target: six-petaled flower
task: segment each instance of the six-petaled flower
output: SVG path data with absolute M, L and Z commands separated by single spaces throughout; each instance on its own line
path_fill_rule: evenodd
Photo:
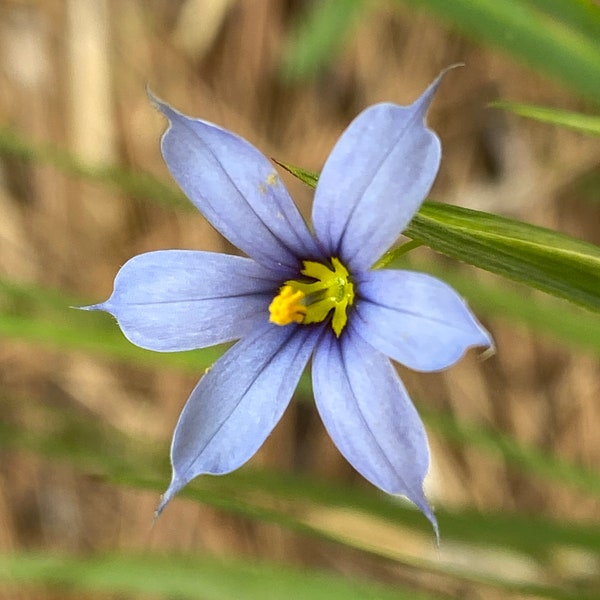
M 158 511 L 192 479 L 202 474 L 225 474 L 241 466 L 259 449 L 282 415 L 311 356 L 315 403 L 327 430 L 342 454 L 366 479 L 387 493 L 408 496 L 438 528 L 422 488 L 429 465 L 429 451 L 422 423 L 389 358 L 417 371 L 438 371 L 456 362 L 469 346 L 490 346 L 491 339 L 453 289 L 429 275 L 403 270 L 372 269 L 375 262 L 392 246 L 418 209 L 434 181 L 442 154 L 438 137 L 425 126 L 425 115 L 441 76 L 409 107 L 385 103 L 369 107 L 347 127 L 324 165 L 314 195 L 311 233 L 269 161 L 247 141 L 210 123 L 187 117 L 155 98 L 156 105 L 170 122 L 161 144 L 163 156 L 175 180 L 210 223 L 248 257 L 198 251 L 167 250 L 138 255 L 121 267 L 110 300 L 87 308 L 112 312 L 129 341 L 155 351 L 182 351 L 238 340 L 205 374 L 190 395 L 175 429 L 171 451 L 173 476 Z

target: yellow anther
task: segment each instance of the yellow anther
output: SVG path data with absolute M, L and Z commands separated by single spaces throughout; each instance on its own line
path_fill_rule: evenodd
M 270 321 L 278 325 L 287 325 L 293 322 L 308 325 L 322 322 L 330 318 L 332 329 L 338 338 L 347 323 L 349 309 L 355 300 L 354 285 L 346 268 L 337 258 L 333 257 L 329 265 L 311 261 L 304 261 L 300 274 L 303 276 L 298 279 L 286 281 L 269 307 Z
M 301 302 L 305 295 L 303 292 L 295 289 L 290 285 L 284 285 L 280 290 L 279 294 L 274 298 L 269 307 L 270 316 L 269 320 L 278 325 L 287 325 L 293 322 L 302 323 L 307 311 L 306 306 Z

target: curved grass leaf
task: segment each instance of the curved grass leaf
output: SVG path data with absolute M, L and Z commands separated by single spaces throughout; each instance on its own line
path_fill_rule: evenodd
M 530 4 L 543 11 L 548 15 L 568 26 L 579 33 L 586 36 L 593 41 L 597 41 L 600 36 L 600 11 L 597 0 L 529 0 Z
M 104 328 L 90 325 L 82 326 L 78 319 L 73 318 L 72 322 L 62 322 L 42 317 L 35 318 L 0 313 L 0 337 L 51 346 L 64 351 L 83 351 L 107 358 L 118 360 L 141 366 L 152 367 L 175 368 L 200 375 L 203 370 L 211 366 L 223 352 L 223 348 L 217 347 L 178 353 L 160 353 L 148 351 L 133 345 L 125 339 L 108 315 L 93 317 L 95 323 L 104 322 Z
M 503 109 L 518 115 L 542 122 L 575 130 L 588 135 L 600 136 L 600 116 L 595 116 L 541 106 L 524 104 L 505 101 L 496 101 L 489 104 L 490 107 Z
M 195 374 L 199 374 L 214 363 L 227 346 L 223 345 L 194 351 L 173 353 L 161 353 L 145 350 L 129 342 L 120 331 L 113 317 L 103 312 L 80 311 L 73 307 L 88 305 L 89 301 L 57 289 L 19 282 L 0 277 L 0 337 L 29 343 L 47 345 L 65 351 L 80 351 L 140 366 L 172 368 Z
M 198 376 L 226 351 L 227 345 L 187 352 L 171 353 L 158 353 L 142 349 L 132 344 L 122 335 L 112 317 L 103 313 L 92 313 L 73 310 L 69 306 L 90 304 L 87 300 L 76 298 L 61 291 L 16 282 L 0 278 L 0 337 L 35 344 L 40 344 L 66 351 L 79 351 L 141 367 L 176 369 Z M 556 301 L 546 297 L 534 297 L 528 288 L 519 289 L 488 282 L 484 283 L 453 268 L 441 268 L 430 262 L 414 262 L 414 257 L 404 257 L 403 263 L 393 264 L 399 268 L 411 268 L 430 273 L 448 282 L 464 296 L 481 317 L 494 318 L 501 317 L 508 318 L 514 323 L 525 325 L 533 331 L 553 338 L 562 343 L 590 351 L 600 357 L 600 322 L 594 314 L 564 302 Z M 313 396 L 310 378 L 304 375 L 299 382 L 298 393 L 308 397 Z
M 58 407 L 30 398 L 4 398 L 2 400 L 3 413 L 7 415 L 18 414 L 16 407 L 26 406 L 27 415 L 33 416 L 26 427 L 8 415 L 0 423 L 2 446 L 29 449 L 44 457 L 65 460 L 114 482 L 163 492 L 168 468 L 165 448 L 159 448 L 154 441 L 130 437 L 93 418 L 64 407 Z M 431 533 L 426 519 L 417 511 L 387 495 L 357 488 L 348 488 L 287 473 L 245 468 L 223 477 L 201 477 L 183 491 L 183 495 L 231 509 L 241 501 L 259 506 L 263 500 L 276 498 L 285 504 L 290 502 L 298 509 L 298 502 L 307 502 L 324 507 L 356 510 L 418 529 L 431 540 Z M 535 557 L 546 556 L 550 549 L 548 545 L 550 538 L 557 544 L 570 544 L 600 552 L 600 530 L 573 523 L 562 524 L 545 519 L 511 514 L 499 515 L 478 515 L 472 511 L 446 511 L 440 508 L 437 513 L 452 531 L 445 533 L 462 540 L 476 541 L 483 533 L 478 527 L 491 527 L 485 542 L 491 545 L 508 545 L 529 552 Z M 451 416 L 431 411 L 423 411 L 427 420 L 437 430 L 449 432 L 450 437 L 506 457 L 505 450 L 512 443 L 509 452 L 520 465 L 531 461 L 521 458 L 536 453 L 511 440 L 497 443 L 499 435 L 458 423 Z M 599 494 L 599 474 L 573 466 L 572 471 L 584 472 L 590 492 Z M 463 528 L 463 520 L 468 517 L 478 523 L 471 530 Z M 536 535 L 522 536 L 523 521 L 530 521 L 529 532 Z M 547 472 L 552 473 L 552 456 L 541 459 L 550 467 Z M 38 423 L 39 430 L 32 429 L 30 422 Z
M 552 0 L 549 5 L 543 0 L 400 0 L 404 4 L 429 10 L 467 35 L 487 45 L 500 49 L 520 61 L 564 83 L 573 90 L 600 103 L 600 36 L 596 34 L 600 26 L 600 7 L 596 4 L 579 0 Z
M 596 311 L 600 311 L 600 248 L 592 244 L 543 228 L 483 212 L 426 201 L 406 229 L 405 235 L 451 257 L 528 285 Z
M 199 376 L 219 358 L 231 344 L 226 344 L 184 352 L 154 352 L 138 347 L 127 340 L 119 329 L 113 317 L 103 312 L 78 311 L 72 307 L 87 305 L 89 301 L 69 295 L 61 291 L 30 284 L 26 284 L 0 278 L 0 337 L 29 343 L 45 345 L 64 351 L 80 351 L 142 367 L 176 369 Z M 310 395 L 311 387 L 308 377 L 303 377 L 298 386 L 298 391 Z
M 0 280 L 0 290 L 5 293 L 0 298 L 0 333 L 2 337 L 34 343 L 50 344 L 62 350 L 74 350 L 87 352 L 145 367 L 175 368 L 198 375 L 223 353 L 223 346 L 187 353 L 156 353 L 141 349 L 128 342 L 121 334 L 110 316 L 99 313 L 83 313 L 67 308 L 75 299 L 57 291 Z M 442 270 L 422 261 L 415 264 L 412 259 L 407 266 L 442 276 L 487 316 L 497 316 L 504 313 L 541 331 L 553 333 L 557 338 L 588 347 L 600 354 L 600 322 L 590 313 L 556 302 L 542 302 L 505 287 L 499 288 L 482 284 L 471 277 L 461 276 L 450 269 Z M 490 431 L 464 429 L 449 416 L 441 417 L 435 413 L 428 414 L 423 410 L 426 422 L 448 438 L 485 449 L 524 471 L 543 476 L 548 480 L 572 486 L 583 491 L 600 497 L 600 476 L 572 464 L 567 464 L 549 455 L 518 444 L 506 436 Z M 310 380 L 304 376 L 298 390 L 302 394 L 310 396 Z M 6 313 L 8 305 L 19 306 L 19 314 Z

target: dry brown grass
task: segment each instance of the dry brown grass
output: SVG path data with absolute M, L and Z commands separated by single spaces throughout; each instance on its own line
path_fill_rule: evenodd
M 91 163 L 117 162 L 168 178 L 157 144 L 165 123 L 147 101 L 145 85 L 182 111 L 216 122 L 247 137 L 267 154 L 317 171 L 344 126 L 362 107 L 383 99 L 405 104 L 415 98 L 442 67 L 461 61 L 468 65 L 447 77 L 430 113 L 430 123 L 439 133 L 446 151 L 433 196 L 457 204 L 510 215 L 600 242 L 598 207 L 575 195 L 573 182 L 598 163 L 598 146 L 574 134 L 513 118 L 485 107 L 488 101 L 498 97 L 578 109 L 578 102 L 558 87 L 497 54 L 473 45 L 424 16 L 382 1 L 359 22 L 332 68 L 313 82 L 285 86 L 277 78 L 278 61 L 301 2 L 279 1 L 4 0 L 0 5 L 0 123 L 10 125 L 35 141 L 59 144 Z M 382 564 L 336 547 L 316 544 L 271 526 L 250 523 L 177 499 L 151 531 L 149 522 L 158 498 L 152 493 L 116 489 L 97 482 L 70 467 L 23 453 L 3 451 L 0 467 L 0 551 L 28 548 L 81 552 L 118 549 L 201 550 L 220 555 L 243 554 L 332 568 L 340 572 L 376 576 L 385 581 L 411 581 L 420 576 L 408 569 Z M 109 294 L 116 269 L 129 257 L 144 250 L 174 247 L 231 250 L 199 215 L 182 215 L 126 197 L 101 186 L 74 180 L 47 166 L 36 166 L 4 157 L 0 163 L 0 273 L 11 278 L 62 288 L 98 301 Z M 485 424 L 589 466 L 600 465 L 600 380 L 597 360 L 505 322 L 490 322 L 499 352 L 482 365 L 471 355 L 444 375 L 405 375 L 410 391 L 433 407 L 446 407 L 467 422 Z M 112 362 L 8 340 L 0 344 L 0 386 L 3 395 L 31 396 L 92 414 L 122 430 L 167 441 L 194 378 L 170 372 L 116 368 Z M 471 450 L 459 449 L 435 438 L 431 495 L 439 505 L 513 509 L 528 513 L 598 519 L 597 503 L 523 475 Z M 331 444 L 311 409 L 292 407 L 254 462 L 289 470 L 302 452 L 302 467 L 310 474 L 347 480 L 355 477 Z M 433 578 L 421 583 L 425 589 L 444 589 L 457 598 L 494 597 L 452 587 Z M 299 183 L 285 179 L 306 215 L 311 195 Z M 40 593 L 12 589 L 0 591 L 0 599 L 30 600 Z M 307 433 L 300 448 L 295 434 L 300 422 Z M 26 419 L 28 407 L 10 408 Z M 343 526 L 361 528 L 350 519 Z M 44 598 L 64 597 L 49 592 Z

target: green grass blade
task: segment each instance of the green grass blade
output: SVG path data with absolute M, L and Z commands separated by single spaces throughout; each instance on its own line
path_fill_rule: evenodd
M 113 317 L 103 312 L 80 311 L 70 307 L 87 305 L 91 302 L 57 290 L 0 278 L 0 337 L 28 343 L 47 346 L 63 351 L 79 351 L 141 367 L 175 369 L 199 376 L 224 353 L 230 344 L 183 352 L 153 352 L 134 345 L 124 337 Z M 312 394 L 310 380 L 304 375 L 298 386 L 298 391 L 308 395 Z
M 86 301 L 63 292 L 34 285 L 28 285 L 0 278 L 0 337 L 33 344 L 40 344 L 66 351 L 79 351 L 141 367 L 175 369 L 199 375 L 222 354 L 226 346 L 179 353 L 156 353 L 136 347 L 124 338 L 113 318 L 103 313 L 81 312 L 68 307 L 75 305 L 84 305 Z M 507 318 L 514 324 L 524 325 L 532 331 L 554 338 L 562 344 L 569 344 L 578 349 L 585 349 L 600 357 L 600 322 L 594 314 L 565 302 L 546 297 L 532 296 L 530 288 L 509 286 L 504 282 L 483 282 L 449 267 L 443 269 L 429 262 L 421 261 L 415 262 L 410 256 L 410 260 L 396 261 L 393 267 L 414 269 L 427 272 L 444 280 L 458 290 L 468 301 L 477 314 L 484 318 Z M 310 378 L 303 376 L 299 386 L 299 392 L 311 396 Z
M 593 41 L 597 41 L 600 36 L 600 12 L 597 0 L 529 0 L 530 4 L 555 19 L 560 21 L 582 35 L 586 36 Z
M 49 459 L 64 460 L 115 483 L 161 491 L 166 487 L 169 471 L 167 445 L 128 436 L 92 418 L 67 408 L 57 407 L 29 398 L 2 398 L 4 419 L 0 422 L 0 439 L 3 447 L 27 449 Z M 183 495 L 247 516 L 272 519 L 276 513 L 265 512 L 261 499 L 265 500 L 267 508 L 275 498 L 293 512 L 302 504 L 325 508 L 350 509 L 414 528 L 432 539 L 429 524 L 421 514 L 384 494 L 307 479 L 297 475 L 244 468 L 224 477 L 201 477 L 183 491 Z M 502 515 L 496 528 L 493 515 L 481 516 L 480 521 L 471 510 L 464 513 L 475 520 L 472 530 L 463 527 L 463 512 L 437 510 L 444 533 L 458 540 L 476 541 L 480 535 L 492 546 L 508 546 L 528 553 L 537 558 L 547 556 L 549 536 L 557 544 L 573 545 L 596 552 L 600 551 L 600 530 L 573 523 L 558 524 L 546 519 L 512 515 Z M 421 409 L 428 424 L 450 439 L 495 455 L 515 466 L 552 481 L 583 487 L 592 495 L 600 496 L 600 475 L 591 470 L 568 464 L 545 453 L 522 445 L 504 435 L 462 424 L 449 415 Z M 31 417 L 25 424 L 10 415 L 20 414 L 17 408 L 24 406 Z M 523 536 L 523 523 L 526 519 L 531 523 L 526 529 L 534 535 Z M 294 524 L 286 518 L 280 524 Z
M 122 336 L 112 318 L 101 313 L 83 313 L 67 308 L 73 299 L 57 291 L 0 280 L 0 290 L 5 291 L 4 304 L 13 303 L 22 309 L 30 305 L 20 316 L 0 312 L 0 333 L 3 337 L 35 343 L 50 344 L 61 349 L 84 351 L 142 366 L 180 369 L 198 375 L 223 353 L 222 347 L 183 353 L 155 353 L 138 348 L 130 343 Z M 566 336 L 567 340 L 600 353 L 600 324 L 593 314 L 559 302 L 542 302 L 505 287 L 496 287 L 479 283 L 473 278 L 455 273 L 450 269 L 440 269 L 428 264 L 405 261 L 400 266 L 415 268 L 440 276 L 453 285 L 477 308 L 486 316 L 506 315 L 522 321 L 540 332 L 553 333 L 559 340 Z M 546 454 L 539 454 L 533 449 L 511 443 L 509 439 L 490 431 L 477 430 L 479 437 L 473 432 L 464 429 L 462 439 L 457 432 L 458 425 L 448 418 L 441 419 L 431 414 L 426 420 L 448 437 L 472 444 L 496 454 L 524 471 L 542 475 L 550 481 L 566 484 L 600 497 L 600 476 L 571 464 L 566 464 Z M 299 391 L 305 394 L 310 392 L 310 381 L 305 377 Z M 46 312 L 43 317 L 34 314 Z M 440 426 L 445 422 L 447 430 Z
M 499 49 L 537 70 L 550 76 L 568 86 L 573 90 L 600 103 L 600 36 L 592 35 L 597 29 L 600 16 L 600 7 L 591 3 L 574 2 L 571 9 L 566 2 L 553 1 L 549 7 L 542 1 L 522 0 L 401 0 L 403 4 L 429 10 L 467 35 L 485 44 Z M 582 27 L 583 14 L 591 26 Z
M 425 202 L 405 231 L 405 235 L 451 257 L 566 299 L 592 310 L 600 311 L 600 248 L 592 244 L 543 228 L 491 214 L 433 202 Z
M 600 136 L 600 116 L 595 116 L 541 106 L 524 104 L 506 101 L 494 101 L 489 106 L 506 110 L 518 115 L 546 123 L 571 129 L 589 135 Z
M 45 318 L 34 318 L 10 315 L 0 313 L 0 337 L 45 345 L 65 351 L 81 351 L 103 357 L 141 366 L 151 367 L 174 368 L 199 375 L 223 353 L 223 349 L 218 347 L 179 353 L 159 353 L 141 349 L 127 341 L 120 332 L 116 324 L 109 317 L 91 317 L 96 322 L 102 318 L 108 326 L 101 328 L 88 326 L 80 327 L 72 323 L 61 323 Z

